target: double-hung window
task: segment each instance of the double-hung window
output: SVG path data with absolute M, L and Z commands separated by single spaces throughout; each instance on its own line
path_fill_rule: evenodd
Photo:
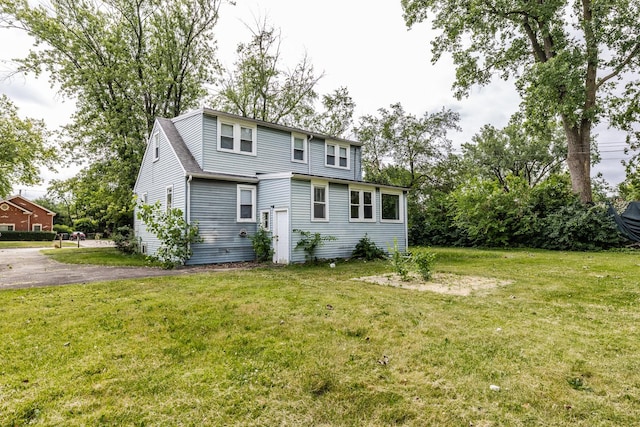
M 325 158 L 325 165 L 327 166 L 346 169 L 349 169 L 349 158 L 350 150 L 348 145 L 343 145 L 332 143 L 326 143 L 325 148 L 326 155 Z
M 311 221 L 329 221 L 329 184 L 326 182 L 312 182 L 311 187 Z
M 256 187 L 249 185 L 237 185 L 237 222 L 256 222 Z
M 0 231 L 14 231 L 15 229 L 15 225 L 13 224 L 0 224 Z
M 381 193 L 381 221 L 386 222 L 403 222 L 403 215 L 402 200 L 401 193 L 389 192 L 385 192 L 384 189 Z
M 298 134 L 292 134 L 292 154 L 291 160 L 294 162 L 307 163 L 307 140 L 305 136 Z
M 256 126 L 247 124 L 226 122 L 219 119 L 218 122 L 218 150 L 240 154 L 251 155 L 256 155 L 256 136 L 257 130 Z
M 360 189 L 351 187 L 349 191 L 350 197 L 350 221 L 375 221 L 375 190 L 371 189 Z

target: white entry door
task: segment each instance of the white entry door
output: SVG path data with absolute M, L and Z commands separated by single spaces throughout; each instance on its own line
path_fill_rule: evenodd
M 273 234 L 274 242 L 274 249 L 273 262 L 280 264 L 289 264 L 289 242 L 290 238 L 288 209 L 274 210 L 275 217 Z

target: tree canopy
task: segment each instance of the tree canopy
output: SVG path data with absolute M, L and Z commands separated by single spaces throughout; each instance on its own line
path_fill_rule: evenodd
M 590 168 L 591 164 L 590 151 L 593 125 L 606 118 L 621 128 L 637 115 L 637 101 L 640 90 L 638 75 L 640 68 L 640 29 L 637 19 L 640 13 L 640 3 L 636 0 L 583 0 L 577 1 L 544 0 L 533 2 L 526 0 L 489 0 L 481 2 L 466 0 L 401 0 L 407 25 L 429 20 L 440 33 L 432 42 L 433 61 L 437 61 L 446 53 L 451 53 L 456 67 L 455 92 L 458 97 L 467 96 L 472 85 L 487 85 L 495 74 L 505 79 L 514 77 L 529 119 L 545 125 L 553 116 L 561 119 L 567 143 L 567 164 L 571 175 L 572 187 L 584 202 L 591 202 Z
M 43 165 L 51 166 L 56 158 L 55 150 L 48 144 L 47 140 L 50 135 L 43 121 L 29 118 L 21 119 L 18 115 L 18 110 L 6 95 L 0 95 L 0 197 L 5 197 L 11 193 L 14 184 L 33 185 L 40 181 L 39 167 Z
M 131 192 L 146 145 L 146 139 L 157 116 L 173 117 L 198 104 L 205 94 L 205 85 L 213 80 L 216 68 L 213 29 L 217 21 L 221 0 L 101 0 L 94 1 L 51 0 L 47 3 L 35 3 L 24 0 L 0 0 L 0 22 L 5 26 L 22 28 L 35 38 L 38 47 L 19 61 L 22 71 L 39 73 L 44 70 L 49 71 L 51 83 L 59 86 L 63 94 L 75 100 L 77 108 L 70 125 L 65 128 L 65 148 L 81 161 L 100 162 L 104 171 L 109 170 L 109 185 L 117 186 L 122 199 L 113 201 L 120 206 L 130 206 Z

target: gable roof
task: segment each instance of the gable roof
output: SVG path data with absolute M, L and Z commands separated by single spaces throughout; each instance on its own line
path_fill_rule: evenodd
M 0 201 L 0 203 L 6 202 L 26 212 L 32 213 L 33 212 L 23 207 L 12 201 L 19 198 L 28 204 L 34 206 L 43 210 L 49 215 L 54 216 L 58 214 L 44 207 L 39 205 L 24 197 L 20 195 L 14 195 Z

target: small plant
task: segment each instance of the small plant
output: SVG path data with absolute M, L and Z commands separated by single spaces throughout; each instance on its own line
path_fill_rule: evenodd
M 296 246 L 296 249 L 302 247 L 305 253 L 305 258 L 307 262 L 316 261 L 315 253 L 316 249 L 324 244 L 325 241 L 333 241 L 338 239 L 334 236 L 323 236 L 318 232 L 313 233 L 309 231 L 306 231 L 298 229 L 294 229 L 293 231 L 299 233 L 301 237 Z
M 259 227 L 258 231 L 253 235 L 249 237 L 252 243 L 253 249 L 256 255 L 256 260 L 259 262 L 264 262 L 270 260 L 273 254 L 272 241 L 271 233 L 267 230 L 261 227 Z
M 197 224 L 189 224 L 184 218 L 183 212 L 177 208 L 173 208 L 163 212 L 159 201 L 152 205 L 144 204 L 139 206 L 138 218 L 144 222 L 148 231 L 156 235 L 161 243 L 154 256 L 150 257 L 161 262 L 164 268 L 169 269 L 181 264 L 183 265 L 192 255 L 191 244 L 201 242 L 203 238 L 199 237 Z
M 365 236 L 357 243 L 351 257 L 364 259 L 369 261 L 377 259 L 384 259 L 386 255 L 383 249 L 379 248 L 365 233 Z
M 407 281 L 410 279 L 409 274 L 409 269 L 411 262 L 411 253 L 399 250 L 397 242 L 397 238 L 394 238 L 394 247 L 389 249 L 390 257 L 390 261 L 392 266 L 394 270 L 400 277 L 402 281 Z
M 128 226 L 123 226 L 116 229 L 116 231 L 113 236 L 113 240 L 115 244 L 117 250 L 123 253 L 128 254 L 132 254 L 138 252 L 138 245 L 132 228 Z
M 435 262 L 436 254 L 428 250 L 424 249 L 414 253 L 412 258 L 414 263 L 417 268 L 419 273 L 423 279 L 427 281 L 431 279 L 433 274 L 433 266 Z

